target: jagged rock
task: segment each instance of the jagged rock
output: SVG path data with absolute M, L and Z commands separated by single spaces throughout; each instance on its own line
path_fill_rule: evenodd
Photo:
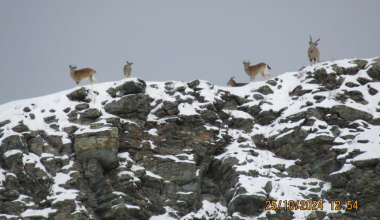
M 272 166 L 274 167 L 272 168 L 274 168 L 280 171 L 281 172 L 285 171 L 285 165 L 283 164 L 276 164 Z
M 332 143 L 335 138 L 331 136 L 325 135 L 321 134 L 323 135 L 316 136 L 315 138 L 311 139 L 305 140 L 305 144 L 309 146 L 316 146 L 322 144 L 332 144 Z
M 42 137 L 38 136 L 38 137 L 33 138 L 30 140 L 28 142 L 29 151 L 36 154 L 36 155 L 41 156 L 41 155 L 44 151 L 43 149 L 44 145 L 44 141 Z
M 192 89 L 195 89 L 200 83 L 200 81 L 198 80 L 194 80 L 194 81 L 187 83 L 188 87 Z
M 371 64 L 371 68 L 370 68 L 367 70 L 367 74 L 375 80 L 373 81 L 379 82 L 380 80 L 380 58 L 378 58 L 373 61 L 375 62 Z
M 272 94 L 274 93 L 273 91 L 269 86 L 265 85 L 261 87 L 256 90 L 254 90 L 254 92 L 258 92 L 264 95 Z
M 53 124 L 49 125 L 49 127 L 56 131 L 61 131 L 59 129 L 59 125 L 57 124 Z
M 58 118 L 57 120 L 55 115 L 51 116 L 49 116 L 44 118 L 45 123 L 49 124 L 58 122 Z
M 359 70 L 359 68 L 357 66 L 353 67 L 347 67 L 349 68 L 343 67 L 339 67 L 338 65 L 334 64 L 332 65 L 331 65 L 333 70 L 339 75 L 355 75 Z
M 266 83 L 272 85 L 272 86 L 276 86 L 277 84 L 278 83 L 274 80 L 269 80 L 267 81 L 266 82 Z
M 258 94 L 254 94 L 253 97 L 255 100 L 263 100 L 264 98 L 262 95 Z
M 89 104 L 87 103 L 79 103 L 81 104 L 77 104 L 75 107 L 75 108 L 77 111 L 81 111 L 89 108 Z M 67 113 L 71 110 L 68 109 L 66 113 Z
M 142 142 L 143 138 L 143 130 L 139 125 L 132 123 L 128 123 L 124 124 L 122 129 L 127 132 L 125 132 L 119 135 L 119 143 L 120 150 L 124 150 L 122 151 L 133 149 L 140 149 L 141 147 Z
M 230 124 L 229 122 L 228 124 L 230 128 L 240 129 L 247 132 L 251 131 L 252 128 L 254 124 L 254 120 L 250 118 L 237 118 L 230 120 Z
M 24 107 L 23 110 L 25 112 L 30 112 L 32 110 L 28 107 Z
M 269 124 L 280 116 L 282 111 L 283 111 L 287 108 L 284 108 L 277 112 L 278 111 L 274 111 L 271 109 L 268 111 L 261 111 L 260 105 L 267 104 L 273 105 L 272 103 L 265 101 L 260 101 L 259 105 L 247 106 L 240 106 L 238 109 L 245 112 L 249 113 L 254 119 L 255 122 L 261 125 L 267 125 Z
M 338 114 L 340 118 L 342 118 L 349 121 L 354 121 L 358 119 L 361 119 L 368 122 L 372 120 L 373 116 L 372 114 L 356 109 L 343 105 L 335 105 L 330 109 L 330 113 L 333 114 Z
M 4 185 L 7 190 L 15 190 L 19 189 L 19 181 L 16 176 L 12 173 L 8 173 L 6 176 L 5 183 Z M 16 200 L 18 198 L 17 196 Z
M 3 140 L 2 143 L 0 147 L 0 156 L 1 154 L 3 159 L 3 157 L 5 152 L 12 150 L 20 150 L 24 153 L 28 153 L 29 152 L 27 146 L 25 138 L 21 136 L 15 135 L 11 135 Z
M 83 87 L 82 87 L 79 89 L 74 91 L 67 95 L 65 96 L 67 96 L 69 100 L 74 101 L 90 102 L 92 100 L 87 96 L 89 92 L 89 90 L 87 90 Z
M 63 128 L 63 131 L 67 133 L 68 134 L 74 134 L 79 128 L 76 126 L 71 126 Z
M 360 91 L 356 90 L 352 90 L 350 91 L 345 91 L 345 95 L 347 96 L 356 102 L 360 103 L 365 105 L 368 104 L 368 101 L 365 100 L 362 93 Z
M 377 94 L 378 92 L 379 91 L 372 87 L 369 87 L 369 91 L 368 89 L 369 94 L 373 96 Z
M 262 195 L 250 195 L 240 194 L 235 197 L 228 205 L 228 212 L 231 216 L 234 212 L 239 212 L 245 215 L 250 215 L 254 216 L 259 214 L 261 209 L 265 207 L 265 201 L 267 200 L 266 196 Z
M 302 90 L 303 87 L 300 85 L 297 86 L 290 92 L 289 93 L 290 96 L 301 96 L 307 93 L 310 93 L 312 90 L 311 89 L 307 90 Z
M 18 216 L 26 210 L 27 208 L 26 204 L 24 202 L 15 200 L 16 201 L 5 202 L 3 206 L 4 213 L 6 213 L 10 215 L 16 215 Z
M 130 95 L 124 96 L 117 101 L 112 101 L 112 102 L 105 105 L 104 108 L 106 112 L 126 119 L 135 118 L 143 120 L 146 119 L 146 118 L 150 111 L 149 98 L 149 96 L 144 94 L 134 94 Z
M 344 172 L 340 173 L 338 173 L 336 174 L 330 175 L 329 180 L 331 181 L 332 187 L 337 188 L 342 188 L 346 187 L 346 185 L 348 181 L 347 174 Z
M 76 207 L 75 200 L 73 199 L 67 199 L 63 200 L 59 200 L 51 204 L 52 208 L 56 209 L 58 210 L 56 214 L 57 218 L 58 216 L 61 218 L 69 218 L 70 214 L 74 211 Z
M 123 84 L 115 88 L 111 88 L 107 90 L 107 92 L 110 96 L 114 98 L 117 97 L 121 97 L 126 95 L 133 94 L 145 93 L 146 88 L 146 84 L 145 81 L 141 80 L 142 79 L 137 78 L 137 82 L 133 80 L 124 82 Z
M 316 100 L 316 103 L 321 103 L 324 99 L 325 101 L 326 97 L 321 95 L 314 95 L 316 96 L 312 96 L 314 97 L 312 98 Z
M 233 110 L 237 109 L 237 106 L 242 104 L 238 98 L 234 95 L 233 95 L 228 92 L 227 92 L 222 95 L 222 98 L 224 102 L 222 102 L 222 108 L 224 109 Z M 216 109 L 221 109 L 220 107 Z
M 104 169 L 109 170 L 114 168 L 119 165 L 118 154 L 117 156 L 119 146 L 118 137 L 118 128 L 110 128 L 109 130 L 87 133 L 75 135 L 74 146 L 75 151 L 78 159 L 82 161 L 86 161 L 92 159 L 97 159 L 100 163 Z
M 289 177 L 298 178 L 303 178 L 305 179 L 310 177 L 310 175 L 306 169 L 304 167 L 295 165 L 290 165 L 286 170 L 287 173 L 288 171 Z
M 45 145 L 44 146 L 44 152 L 53 154 L 54 155 L 59 155 L 62 150 L 63 145 L 62 138 L 61 136 L 55 135 L 50 135 L 52 136 L 47 136 L 46 139 L 47 144 Z
M 178 102 L 176 101 L 172 102 L 166 101 L 163 102 L 163 107 L 162 107 L 166 112 L 167 114 L 172 115 L 177 114 L 179 113 L 178 106 Z
M 68 107 L 64 109 L 63 112 L 68 113 L 69 113 L 71 109 L 72 108 Z
M 24 132 L 29 131 L 29 130 L 28 126 L 25 125 L 21 123 L 11 129 L 14 131 L 20 133 Z
M 359 70 L 360 69 L 364 69 L 366 66 L 368 62 L 369 61 L 358 59 L 356 59 L 351 62 L 355 64 L 356 64 Z
M 14 151 L 8 151 L 4 153 L 3 158 L 5 162 L 6 166 L 9 170 L 9 172 L 16 174 L 18 177 L 19 178 L 24 178 L 25 176 L 23 166 L 23 162 L 22 157 L 23 159 L 23 154 L 21 151 L 17 150 L 12 150 Z
M 351 88 L 358 87 L 361 85 L 351 82 L 346 82 L 345 84 L 346 86 Z
M 314 81 L 310 81 L 307 83 L 316 84 L 321 84 L 326 87 L 327 90 L 332 90 L 336 89 L 340 87 L 344 80 L 344 78 L 340 77 L 336 77 L 342 73 L 340 71 L 335 68 L 339 68 L 338 67 L 334 68 L 336 69 L 332 68 L 338 73 L 332 73 L 328 74 L 325 68 L 321 68 L 315 71 L 312 76 L 315 80 Z
M 197 182 L 196 180 L 200 178 L 195 175 L 198 168 L 195 163 L 190 161 L 184 160 L 182 161 L 177 158 L 177 160 L 174 156 L 168 157 L 162 157 L 144 157 L 142 161 L 147 169 L 170 181 L 174 182 L 180 186 L 188 184 L 192 182 Z M 174 160 L 177 163 L 173 163 Z
M 100 117 L 101 115 L 102 117 L 102 115 L 101 111 L 95 108 L 91 108 L 91 109 L 86 110 L 82 113 L 80 113 L 80 118 L 83 119 L 96 119 Z
M 371 166 L 375 166 L 379 164 L 379 159 L 377 158 L 371 158 L 373 159 L 361 160 L 356 160 L 352 161 L 353 164 L 358 167 L 362 168 Z
M 8 120 L 7 120 L 0 122 L 0 127 L 4 127 L 3 126 L 10 123 L 12 121 Z
M 366 85 L 367 83 L 372 82 L 372 80 L 362 77 L 358 77 L 357 79 L 357 83 L 358 82 L 362 85 Z

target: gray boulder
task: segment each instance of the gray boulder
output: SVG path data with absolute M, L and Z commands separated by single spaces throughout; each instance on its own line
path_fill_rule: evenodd
M 336 105 L 331 108 L 330 111 L 331 114 L 338 114 L 340 118 L 342 118 L 349 121 L 354 121 L 359 119 L 369 122 L 367 121 L 371 121 L 373 119 L 373 115 L 369 113 L 356 109 L 343 105 Z
M 119 144 L 118 139 L 118 128 L 112 128 L 108 130 L 90 133 L 86 133 L 75 135 L 74 147 L 77 157 L 80 161 L 87 161 L 91 159 L 97 159 L 104 169 L 109 170 L 116 168 L 119 164 L 118 153 Z
M 112 87 L 107 90 L 107 92 L 110 96 L 114 98 L 117 97 L 121 97 L 130 94 L 134 94 L 145 93 L 146 87 L 146 82 L 140 79 L 137 79 L 137 81 L 132 80 L 126 82 L 121 85 L 116 87 L 117 88 L 112 88 Z
M 67 96 L 69 100 L 74 101 L 90 102 L 91 100 L 91 99 L 87 97 L 87 96 L 89 92 L 89 90 L 87 90 L 83 87 L 82 87 L 79 89 L 74 91 L 69 94 L 65 95 Z
M 149 96 L 145 94 L 133 94 L 131 95 L 123 96 L 123 97 L 116 101 L 112 101 L 112 102 L 105 105 L 104 108 L 106 112 L 126 119 L 135 118 L 143 120 L 146 119 L 146 118 L 150 111 Z

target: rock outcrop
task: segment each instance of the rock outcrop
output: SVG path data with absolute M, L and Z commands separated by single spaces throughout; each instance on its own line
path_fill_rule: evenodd
M 298 72 L 287 73 L 265 82 L 256 82 L 240 88 L 223 88 L 198 79 L 188 83 L 176 82 L 150 83 L 140 79 L 130 78 L 113 83 L 106 83 L 78 88 L 51 95 L 42 99 L 24 100 L 3 105 L 2 109 L 13 109 L 12 114 L 0 116 L 0 219 L 232 219 L 380 219 L 380 190 L 380 155 L 377 149 L 380 143 L 380 101 L 377 94 L 380 83 L 380 58 L 375 59 L 329 62 L 307 67 Z

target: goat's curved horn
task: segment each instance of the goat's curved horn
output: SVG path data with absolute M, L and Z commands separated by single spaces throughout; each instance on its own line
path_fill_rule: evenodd
M 315 43 L 317 43 L 320 39 L 320 38 L 314 42 Z

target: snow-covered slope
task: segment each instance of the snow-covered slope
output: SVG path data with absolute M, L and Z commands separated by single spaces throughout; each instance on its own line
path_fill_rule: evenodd
M 379 174 L 380 142 L 380 95 L 376 94 L 380 87 L 379 58 L 360 60 L 355 59 L 321 63 L 296 72 L 285 73 L 266 82 L 255 82 L 242 87 L 219 87 L 205 81 L 179 82 L 145 82 L 137 78 L 132 78 L 71 89 L 42 97 L 11 102 L 0 106 L 0 200 L 0 218 L 13 219 L 39 216 L 44 220 L 56 216 L 77 219 L 115 219 L 123 215 L 127 219 L 291 219 L 321 219 L 348 218 L 357 219 L 361 216 L 376 217 L 380 215 L 370 207 L 377 204 L 378 193 L 371 193 L 378 185 L 356 186 L 366 181 L 378 182 L 378 178 L 369 175 Z M 331 200 L 359 201 L 359 211 L 333 210 Z

